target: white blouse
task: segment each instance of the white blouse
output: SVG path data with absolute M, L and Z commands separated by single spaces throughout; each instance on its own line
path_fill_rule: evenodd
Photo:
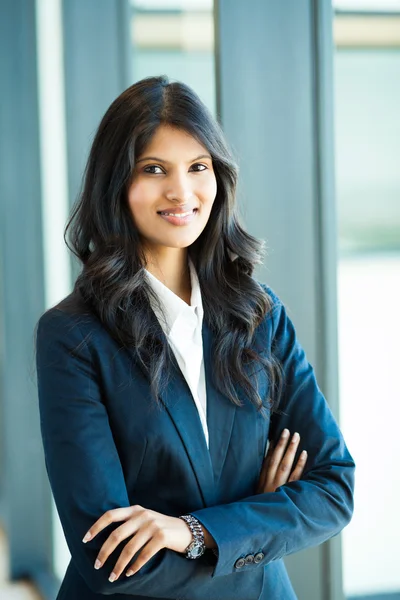
M 179 366 L 186 380 L 191 392 L 199 414 L 207 445 L 209 447 L 209 439 L 206 415 L 207 411 L 205 376 L 203 353 L 202 331 L 203 309 L 200 286 L 195 268 L 189 257 L 188 261 L 191 280 L 191 295 L 190 306 L 160 281 L 145 268 L 145 272 L 152 287 L 157 294 L 166 313 L 166 322 L 150 297 L 151 306 L 157 317 L 177 360 Z

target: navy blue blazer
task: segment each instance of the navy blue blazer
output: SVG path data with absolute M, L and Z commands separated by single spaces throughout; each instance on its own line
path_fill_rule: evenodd
M 246 398 L 239 385 L 238 392 L 244 404 L 239 408 L 219 392 L 213 384 L 212 333 L 204 318 L 202 329 L 207 393 L 207 419 L 210 440 L 208 450 L 197 410 L 189 388 L 175 359 L 172 363 L 173 375 L 163 396 L 160 410 L 151 399 L 147 377 L 130 349 L 122 348 L 82 302 L 77 292 L 73 292 L 39 318 L 37 333 L 37 366 L 40 418 L 46 468 L 71 558 L 57 598 L 61 600 L 96 600 L 107 594 L 121 600 L 129 597 L 138 600 L 153 598 L 187 600 L 290 600 L 296 598 L 282 559 L 286 555 L 317 545 L 339 533 L 352 517 L 354 463 L 331 411 L 317 384 L 314 372 L 296 336 L 295 329 L 281 301 L 267 285 L 261 284 L 273 299 L 273 308 L 256 330 L 253 346 L 268 355 L 272 342 L 283 367 L 286 384 L 280 407 L 281 412 L 263 417 Z M 81 541 L 87 531 L 106 510 L 135 504 L 173 516 L 190 512 L 200 520 L 216 540 L 219 553 L 218 558 L 209 550 L 198 560 L 188 560 L 183 555 L 167 549 L 161 550 L 136 574 L 128 579 L 123 573 L 115 583 L 109 583 L 108 578 L 126 541 L 118 546 L 99 571 L 93 565 L 101 546 L 118 523 L 111 525 L 86 544 Z M 283 485 L 273 493 L 255 494 L 267 439 L 276 440 L 285 427 L 301 434 L 301 447 L 308 450 L 307 466 L 301 480 Z M 268 382 L 264 369 L 247 367 L 250 375 L 255 378 L 262 398 L 267 398 Z M 257 554 L 258 561 L 238 567 L 238 558 Z

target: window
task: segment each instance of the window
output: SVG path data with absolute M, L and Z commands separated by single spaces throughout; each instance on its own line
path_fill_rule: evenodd
M 213 7 L 212 0 L 132 0 L 131 34 L 133 50 L 133 80 L 137 81 L 147 76 L 165 74 L 172 79 L 183 81 L 195 90 L 214 115 L 216 111 L 215 102 L 214 36 Z
M 356 505 L 352 523 L 343 531 L 343 572 L 346 597 L 376 598 L 375 594 L 400 593 L 400 572 L 398 568 L 398 539 L 400 535 L 400 522 L 398 515 L 400 437 L 397 432 L 400 413 L 400 386 L 398 376 L 400 321 L 400 12 L 400 1 L 360 2 L 347 0 L 334 2 L 335 8 L 341 10 L 335 17 L 334 33 L 336 46 L 335 65 L 336 188 L 337 192 L 339 235 L 338 290 L 341 425 L 357 464 L 355 501 Z M 346 13 L 344 9 L 364 11 Z M 399 13 L 383 14 L 397 9 Z

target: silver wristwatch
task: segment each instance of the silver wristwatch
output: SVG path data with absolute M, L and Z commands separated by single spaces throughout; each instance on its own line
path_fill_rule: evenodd
M 199 521 L 192 515 L 189 514 L 178 517 L 186 522 L 193 536 L 193 540 L 188 546 L 185 551 L 186 558 L 191 559 L 196 559 L 203 555 L 206 549 L 204 540 L 204 536 L 202 528 Z

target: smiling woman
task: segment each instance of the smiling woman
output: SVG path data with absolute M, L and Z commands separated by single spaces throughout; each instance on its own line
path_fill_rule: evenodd
M 171 248 L 186 248 L 200 236 L 208 221 L 217 191 L 216 177 L 214 172 L 212 158 L 205 147 L 183 130 L 166 125 L 160 125 L 156 131 L 145 152 L 146 156 L 138 156 L 127 196 L 133 219 L 148 253 L 154 255 L 166 254 L 171 255 Z
M 131 86 L 113 102 L 100 123 L 89 156 L 83 190 L 67 225 L 70 247 L 83 264 L 72 293 L 42 315 L 37 327 L 37 369 L 41 427 L 47 472 L 71 557 L 57 600 L 98 600 L 105 595 L 146 599 L 292 600 L 296 598 L 281 557 L 320 543 L 337 534 L 350 520 L 353 508 L 353 462 L 284 306 L 273 290 L 253 277 L 254 266 L 262 260 L 263 243 L 246 232 L 238 217 L 236 203 L 237 169 L 218 124 L 188 85 L 153 76 Z

